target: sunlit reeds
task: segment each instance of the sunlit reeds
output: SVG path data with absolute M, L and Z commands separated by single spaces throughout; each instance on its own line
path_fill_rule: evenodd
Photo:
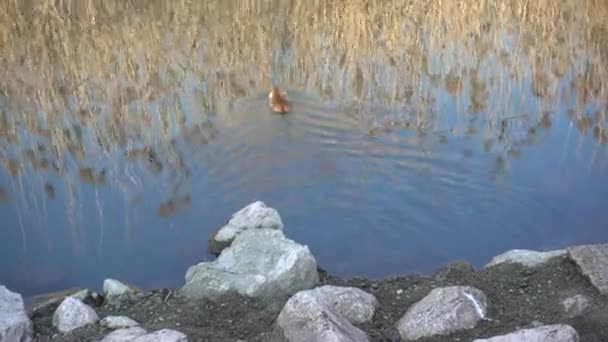
M 80 181 L 99 188 L 112 178 L 131 199 L 142 183 L 117 156 L 154 175 L 173 170 L 187 178 L 189 171 L 175 141 L 199 148 L 218 135 L 213 123 L 219 117 L 226 125 L 240 119 L 230 113 L 236 100 L 267 92 L 272 83 L 320 95 L 322 99 L 335 99 L 348 115 L 358 115 L 372 133 L 404 127 L 421 133 L 477 135 L 487 152 L 500 151 L 498 158 L 518 158 L 521 146 L 532 143 L 557 120 L 572 120 L 582 135 L 592 135 L 598 145 L 608 143 L 607 106 L 608 6 L 600 0 L 534 1 L 521 0 L 493 1 L 319 1 L 184 1 L 3 0 L 0 6 L 0 140 L 3 166 L 18 188 L 24 167 L 65 178 L 71 216 L 75 221 Z M 179 184 L 168 184 L 168 198 L 159 203 L 157 213 L 164 217 L 189 202 L 189 195 L 180 190 Z M 459 104 L 456 124 L 446 123 L 442 105 L 453 98 Z M 55 198 L 55 184 L 42 183 L 48 200 Z M 524 102 L 527 93 L 535 97 L 536 109 L 531 112 Z M 556 113 L 565 106 L 570 108 L 569 117 L 558 117 Z M 9 197 L 0 191 L 0 199 Z

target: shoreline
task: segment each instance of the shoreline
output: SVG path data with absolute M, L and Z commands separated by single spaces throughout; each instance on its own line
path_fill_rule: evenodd
M 142 290 L 113 279 L 104 281 L 102 294 L 80 288 L 29 298 L 26 308 L 22 296 L 0 286 L 0 335 L 0 341 L 154 341 L 307 341 L 324 340 L 347 341 L 511 341 L 541 341 L 551 335 L 551 341 L 608 341 L 608 244 L 581 245 L 550 251 L 510 250 L 491 259 L 485 267 L 475 269 L 468 261 L 454 261 L 427 275 L 418 274 L 372 279 L 364 277 L 341 278 L 330 274 L 318 266 L 308 248 L 284 236 L 279 213 L 260 202 L 255 202 L 239 211 L 210 240 L 221 240 L 216 261 L 194 264 L 186 274 L 184 287 Z

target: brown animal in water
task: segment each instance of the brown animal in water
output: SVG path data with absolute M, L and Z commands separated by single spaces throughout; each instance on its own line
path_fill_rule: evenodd
M 273 86 L 271 91 L 268 96 L 269 100 L 269 104 L 272 110 L 275 112 L 283 114 L 287 113 L 291 109 L 285 92 L 281 92 L 277 86 Z

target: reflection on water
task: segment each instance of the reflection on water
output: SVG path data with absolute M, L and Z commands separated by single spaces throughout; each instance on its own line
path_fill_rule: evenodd
M 310 246 L 322 266 L 337 274 L 383 276 L 408 272 L 428 272 L 451 259 L 466 258 L 481 266 L 489 257 L 510 248 L 558 248 L 569 244 L 608 241 L 605 201 L 608 190 L 607 60 L 608 6 L 599 1 L 531 2 L 512 0 L 499 4 L 471 1 L 462 3 L 393 1 L 389 11 L 384 3 L 252 1 L 231 2 L 83 1 L 5 3 L 0 12 L 0 213 L 3 225 L 0 237 L 0 281 L 26 294 L 77 286 L 99 287 L 103 278 L 114 277 L 149 287 L 180 285 L 187 266 L 212 257 L 206 253 L 206 238 L 234 212 L 258 198 L 281 212 L 289 237 Z M 272 114 L 266 103 L 272 82 L 288 90 L 294 109 L 285 117 Z

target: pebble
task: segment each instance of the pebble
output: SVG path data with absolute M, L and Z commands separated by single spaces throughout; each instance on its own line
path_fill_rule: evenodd
M 399 295 L 404 292 L 403 291 L 402 289 L 401 289 L 399 289 L 395 292 Z

